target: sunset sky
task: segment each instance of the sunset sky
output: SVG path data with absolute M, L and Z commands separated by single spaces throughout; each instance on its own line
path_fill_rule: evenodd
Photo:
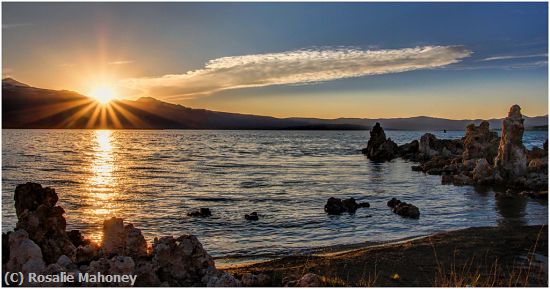
M 196 108 L 284 117 L 293 116 L 332 118 L 343 117 L 403 117 L 424 115 L 457 119 L 501 117 L 513 103 L 521 104 L 524 113 L 531 116 L 547 114 L 548 100 L 548 28 L 547 3 L 399 3 L 52 3 L 3 3 L 2 38 L 2 75 L 38 87 L 73 90 L 86 94 L 105 86 L 115 89 L 119 98 L 151 97 Z

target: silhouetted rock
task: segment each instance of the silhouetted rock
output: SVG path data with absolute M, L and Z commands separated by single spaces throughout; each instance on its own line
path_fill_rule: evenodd
M 247 273 L 243 273 L 239 278 L 243 287 L 265 287 L 269 286 L 271 282 L 271 278 L 266 274 L 262 273 L 258 274 Z
M 89 244 L 90 242 L 91 241 L 84 238 L 84 237 L 79 230 L 70 230 L 72 231 L 68 231 L 67 234 L 70 240 L 75 247 L 77 247 L 83 245 L 83 246 Z
M 400 202 L 394 207 L 393 208 L 393 212 L 403 217 L 418 219 L 420 215 L 419 208 L 411 204 L 404 202 Z
M 208 217 L 212 216 L 211 210 L 208 208 L 201 208 L 198 210 L 196 210 L 188 213 L 187 215 L 191 217 Z
M 245 216 L 244 216 L 246 220 L 250 220 L 254 221 L 259 220 L 259 216 L 258 216 L 257 212 L 253 212 L 250 214 L 245 214 Z
M 370 132 L 370 138 L 367 144 L 367 148 L 363 149 L 362 152 L 364 154 L 370 159 L 374 161 L 388 161 L 398 156 L 398 146 L 391 139 L 387 139 L 384 131 L 380 125 L 380 123 L 376 123 Z
M 28 234 L 29 238 L 37 244 L 41 249 L 44 259 L 47 264 L 55 262 L 61 255 L 65 255 L 74 258 L 76 248 L 68 237 L 66 230 L 66 219 L 63 217 L 64 211 L 60 206 L 55 206 L 58 200 L 58 196 L 52 188 L 42 188 L 41 184 L 31 183 L 16 186 L 14 197 L 17 217 L 18 217 L 16 228 L 25 230 Z
M 398 147 L 399 156 L 406 159 L 413 159 L 418 155 L 419 151 L 419 142 L 418 140 L 414 140 L 409 143 L 405 144 L 404 144 Z
M 347 212 L 351 214 L 355 213 L 358 208 L 367 208 L 371 205 L 367 202 L 363 202 L 358 204 L 354 198 L 350 198 L 342 200 L 338 198 L 332 197 L 328 199 L 324 209 L 328 214 L 335 215 L 341 214 Z
M 392 208 L 396 207 L 400 202 L 401 204 L 401 201 L 395 198 L 392 198 L 391 200 L 387 202 L 387 206 L 391 208 Z
M 513 105 L 510 109 L 508 116 L 502 121 L 502 133 L 497 156 L 495 160 L 496 178 L 497 182 L 512 182 L 518 178 L 523 177 L 527 174 L 527 159 L 526 150 L 523 144 L 523 139 L 524 127 L 523 122 L 524 120 L 521 114 L 521 108 L 517 105 Z

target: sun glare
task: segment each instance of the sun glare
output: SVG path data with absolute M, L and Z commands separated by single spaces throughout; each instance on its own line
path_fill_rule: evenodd
M 94 88 L 94 89 L 90 91 L 89 95 L 99 102 L 103 104 L 106 104 L 113 100 L 116 96 L 116 94 L 115 90 L 111 87 L 106 85 L 101 85 L 103 86 L 98 86 Z

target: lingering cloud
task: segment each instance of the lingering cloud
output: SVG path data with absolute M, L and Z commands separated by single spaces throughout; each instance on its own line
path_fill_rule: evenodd
M 223 57 L 211 60 L 203 68 L 180 74 L 174 74 L 157 77 L 125 79 L 121 81 L 121 85 L 128 89 L 141 91 L 156 96 L 161 96 L 177 98 L 191 98 L 230 89 L 284 85 L 309 84 L 347 78 L 403 72 L 417 70 L 438 68 L 458 62 L 462 59 L 470 56 L 472 52 L 462 46 L 425 46 L 412 48 L 381 50 L 363 50 L 352 48 L 346 48 L 315 50 L 301 50 L 273 53 Z
M 447 67 L 440 68 L 443 70 L 472 70 L 491 69 L 514 70 L 520 70 L 533 69 L 545 67 L 548 65 L 548 61 L 544 60 L 540 61 L 534 61 L 521 63 L 517 63 L 509 64 L 510 63 L 503 64 L 481 65 L 458 65 Z
M 107 63 L 110 65 L 121 65 L 130 64 L 134 62 L 133 60 L 119 60 L 117 61 L 113 61 Z
M 545 54 L 532 54 L 530 55 L 510 55 L 498 56 L 490 57 L 480 60 L 481 61 L 488 61 L 503 60 L 520 59 L 527 58 L 546 57 L 549 55 Z
M 11 24 L 2 24 L 2 29 L 9 29 L 23 27 L 33 25 L 29 23 L 13 23 Z

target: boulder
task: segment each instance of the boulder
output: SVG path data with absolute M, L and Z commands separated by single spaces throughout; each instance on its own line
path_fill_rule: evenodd
M 240 280 L 243 287 L 265 287 L 269 286 L 271 282 L 271 278 L 266 274 L 262 273 L 256 275 L 256 274 L 249 273 L 245 273 L 240 276 Z
M 244 216 L 246 220 L 256 221 L 259 220 L 259 216 L 258 216 L 257 212 L 253 212 L 250 214 L 245 214 L 245 216 Z
M 155 268 L 157 268 L 157 273 L 161 282 L 167 282 L 172 286 L 184 287 L 199 286 L 204 286 L 208 278 L 203 281 L 203 277 L 207 274 L 207 271 L 211 273 L 214 267 L 214 259 L 203 249 L 202 245 L 194 235 L 183 235 L 177 238 L 169 237 L 155 238 L 153 245 L 153 257 L 152 262 Z
M 350 198 L 342 200 L 338 198 L 332 197 L 328 199 L 326 204 L 324 208 L 325 212 L 331 215 L 338 215 L 347 212 L 351 214 L 355 213 L 358 208 L 367 208 L 371 205 L 367 202 L 363 202 L 358 204 L 354 198 Z
M 471 124 L 467 126 L 465 135 L 462 139 L 464 146 L 464 150 L 462 156 L 463 160 L 477 159 L 484 158 L 492 164 L 498 152 L 499 140 L 497 132 L 490 131 L 490 124 L 486 121 L 482 121 L 479 126 L 475 126 L 475 124 Z
M 67 232 L 67 235 L 70 240 L 75 247 L 81 246 L 82 245 L 86 245 L 90 243 L 91 242 L 89 239 L 85 239 L 84 237 L 79 230 L 72 230 Z
M 362 152 L 370 159 L 374 161 L 378 161 L 382 162 L 391 160 L 398 156 L 398 146 L 390 138 L 386 139 L 385 133 L 383 129 L 380 125 L 380 123 L 376 123 L 370 132 L 370 138 L 367 144 L 367 148 L 363 149 Z
M 29 239 L 28 233 L 24 229 L 19 229 L 9 235 L 9 241 L 10 255 L 9 260 L 6 266 L 6 272 L 21 272 L 25 274 L 33 272 L 34 273 L 42 272 L 46 267 L 41 249 L 33 240 Z
M 73 259 L 76 248 L 68 236 L 66 230 L 66 219 L 63 217 L 64 211 L 62 207 L 56 205 L 58 197 L 54 189 L 48 188 L 44 188 L 38 183 L 29 183 L 18 185 L 15 190 L 14 199 L 18 220 L 16 228 L 25 230 L 28 234 L 29 238 L 40 247 L 45 261 L 48 264 L 56 262 L 61 255 L 65 255 Z
M 513 105 L 510 109 L 508 116 L 502 121 L 502 134 L 498 149 L 498 153 L 494 164 L 497 175 L 495 180 L 505 183 L 511 183 L 517 178 L 525 176 L 527 173 L 527 159 L 526 150 L 522 142 L 524 130 L 524 120 L 521 113 L 521 108 L 517 105 Z
M 200 208 L 199 210 L 195 210 L 188 213 L 187 215 L 191 217 L 208 217 L 212 216 L 211 211 L 209 208 Z
M 393 208 L 393 212 L 403 217 L 418 219 L 420 215 L 419 208 L 411 204 L 405 202 L 401 202 Z
M 322 277 L 316 274 L 312 273 L 307 273 L 298 280 L 297 279 L 296 286 L 299 287 L 323 287 L 323 281 Z

